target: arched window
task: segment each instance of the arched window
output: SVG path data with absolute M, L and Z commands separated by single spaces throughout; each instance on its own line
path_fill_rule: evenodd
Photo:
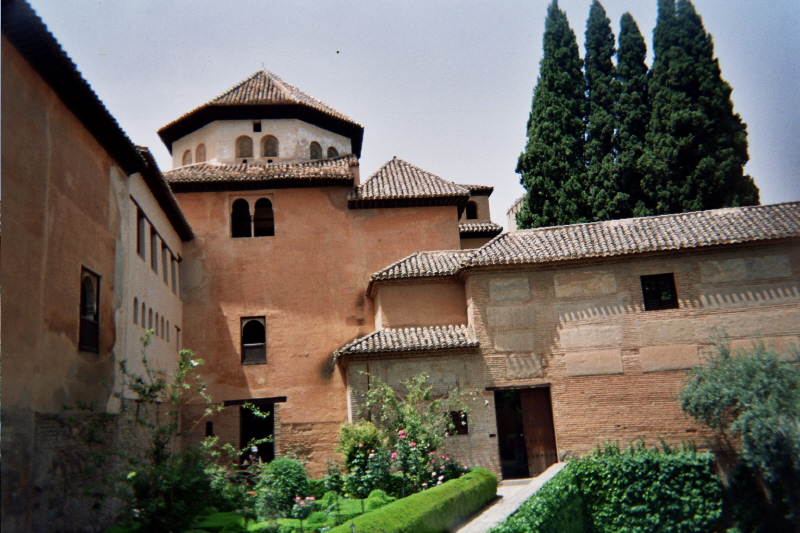
M 163 340 L 165 337 L 165 320 L 163 316 L 161 317 L 160 328 L 160 336 Z
M 248 136 L 241 136 L 236 139 L 236 143 L 235 148 L 237 158 L 253 158 L 253 143 L 252 139 Z
M 267 135 L 261 139 L 261 149 L 262 157 L 278 157 L 279 151 L 279 143 L 277 138 L 271 135 Z
M 139 305 L 138 298 L 134 298 L 133 305 L 133 323 L 138 325 L 139 307 Z
M 477 206 L 475 202 L 469 201 L 466 207 L 466 219 L 478 219 L 478 213 Z
M 195 158 L 197 163 L 204 162 L 206 161 L 206 149 L 205 145 L 202 143 L 196 147 L 195 154 Z
M 82 274 L 80 298 L 79 350 L 97 354 L 99 350 L 99 277 L 88 271 L 84 270 Z
M 251 222 L 249 206 L 248 202 L 243 199 L 238 199 L 233 202 L 231 214 L 231 234 L 233 238 L 251 237 Z
M 153 311 L 151 307 L 148 311 L 148 329 L 153 329 Z
M 145 302 L 142 302 L 141 307 L 141 327 L 146 329 L 147 325 L 146 324 L 146 306 Z
M 166 323 L 166 341 L 169 342 L 170 338 L 170 323 L 168 320 Z
M 263 316 L 256 318 L 246 318 L 242 319 L 241 339 L 242 345 L 242 364 L 261 364 L 266 363 L 266 334 Z
M 274 236 L 274 215 L 272 205 L 269 199 L 261 198 L 255 204 L 255 210 L 253 219 L 254 233 L 253 231 L 255 237 L 266 236 Z
M 183 155 L 182 161 L 182 165 L 188 165 L 192 164 L 192 154 L 191 150 L 186 150 Z
M 156 311 L 155 315 L 154 332 L 154 336 L 157 337 L 159 336 L 159 315 Z
M 313 140 L 310 145 L 310 159 L 314 160 L 322 158 L 322 150 L 320 144 Z
M 330 147 L 328 148 L 327 153 L 327 158 L 334 158 L 339 156 L 338 152 L 335 147 Z

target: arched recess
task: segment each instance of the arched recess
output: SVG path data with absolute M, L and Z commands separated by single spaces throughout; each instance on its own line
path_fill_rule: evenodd
M 231 214 L 231 236 L 234 238 L 251 237 L 251 222 L 249 206 L 248 202 L 243 199 L 238 199 L 233 202 Z
M 182 160 L 182 165 L 184 166 L 192 164 L 192 154 L 191 150 L 186 150 L 183 155 Z
M 97 354 L 99 351 L 99 277 L 85 270 L 82 272 L 80 300 L 79 350 Z
M 327 158 L 331 159 L 339 156 L 339 154 L 336 148 L 331 146 L 327 150 Z
M 197 163 L 204 162 L 206 161 L 206 149 L 205 145 L 202 143 L 196 147 L 195 154 L 195 159 Z
M 466 219 L 473 220 L 478 218 L 478 209 L 476 203 L 472 201 L 467 203 L 466 210 Z
M 242 364 L 262 364 L 266 363 L 266 332 L 263 318 L 246 318 L 242 320 L 241 335 L 241 342 Z
M 278 157 L 279 151 L 279 142 L 277 138 L 271 135 L 267 135 L 262 138 L 261 143 L 261 151 L 262 157 Z
M 322 150 L 320 144 L 313 140 L 310 145 L 310 159 L 315 160 L 322 158 Z
M 139 303 L 138 298 L 135 297 L 133 303 L 133 323 L 137 325 L 138 325 L 139 321 L 138 316 L 139 318 Z
M 236 153 L 236 158 L 253 158 L 253 143 L 252 139 L 248 136 L 241 136 L 236 139 L 235 149 Z
M 262 198 L 256 201 L 253 220 L 254 237 L 269 236 L 274 236 L 274 214 L 272 204 L 267 198 Z

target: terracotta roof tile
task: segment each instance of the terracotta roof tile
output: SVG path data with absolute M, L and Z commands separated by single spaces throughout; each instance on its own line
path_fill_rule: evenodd
M 370 277 L 370 282 L 383 280 L 416 278 L 438 276 L 448 276 L 453 275 L 460 269 L 463 258 L 470 254 L 473 250 L 442 250 L 438 251 L 426 251 L 416 252 L 398 261 L 375 273 Z
M 800 201 L 773 205 L 721 209 L 687 213 L 515 231 L 503 234 L 464 259 L 464 266 L 476 266 L 533 263 L 692 248 L 716 245 L 748 242 L 777 238 L 800 237 Z
M 469 190 L 472 196 L 477 196 L 481 195 L 486 196 L 490 196 L 494 188 L 491 186 L 484 185 L 464 184 L 456 184 Z
M 229 164 L 205 162 L 184 166 L 164 173 L 165 178 L 173 189 L 183 191 L 195 186 L 217 184 L 251 182 L 262 184 L 268 189 L 272 183 L 277 187 L 291 187 L 293 182 L 300 186 L 304 182 L 315 182 L 338 183 L 351 186 L 355 178 L 352 168 L 359 162 L 353 154 L 336 158 L 303 162 L 271 163 L 249 163 Z
M 334 352 L 336 358 L 351 355 L 403 352 L 477 347 L 479 344 L 467 325 L 451 325 L 447 326 L 392 328 L 382 329 L 355 340 Z
M 481 223 L 459 223 L 459 230 L 461 238 L 474 237 L 494 237 L 502 233 L 503 227 L 498 224 L 491 222 L 483 222 Z
M 394 158 L 385 164 L 363 184 L 358 187 L 347 199 L 351 202 L 360 202 L 378 200 L 392 200 L 434 198 L 454 198 L 466 200 L 470 195 L 469 189 L 445 180 L 435 175 L 410 164 L 401 159 Z

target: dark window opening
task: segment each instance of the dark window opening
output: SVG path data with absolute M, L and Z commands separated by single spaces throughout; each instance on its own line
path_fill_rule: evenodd
M 657 275 L 641 276 L 641 281 L 644 303 L 645 311 L 667 309 L 673 309 L 679 307 L 675 288 L 674 277 L 675 276 L 671 273 Z
M 159 336 L 159 313 L 155 312 L 155 319 L 154 336 L 157 337 Z
M 96 275 L 84 269 L 82 273 L 80 299 L 79 349 L 85 352 L 99 354 L 99 277 Z
M 469 201 L 466 207 L 466 219 L 472 220 L 478 218 L 478 212 L 476 203 Z
M 274 459 L 274 423 L 275 419 L 274 414 L 275 409 L 273 404 L 258 402 L 253 402 L 261 412 L 267 414 L 266 418 L 257 416 L 250 408 L 243 405 L 239 407 L 240 413 L 240 448 L 245 450 L 245 457 L 249 452 L 249 447 L 255 442 L 268 439 L 268 442 L 261 442 L 257 444 L 259 456 L 260 456 L 263 464 Z
M 268 135 L 263 138 L 261 142 L 262 152 L 262 157 L 278 157 L 279 147 L 279 143 L 277 138 L 271 135 Z
M 468 416 L 466 412 L 462 411 L 450 411 L 449 413 L 451 424 L 452 422 L 453 427 L 448 429 L 447 434 L 450 435 L 468 435 Z
M 148 329 L 153 330 L 153 311 L 151 307 L 148 311 Z
M 159 247 L 158 240 L 158 236 L 155 232 L 152 226 L 150 227 L 151 237 L 151 267 L 154 272 L 158 273 L 158 251 Z
M 247 136 L 242 136 L 236 139 L 235 147 L 236 157 L 239 158 L 249 158 L 253 157 L 253 142 L 251 138 Z
M 206 437 L 212 437 L 214 436 L 213 423 L 212 421 L 206 421 Z
M 142 259 L 146 259 L 146 231 L 147 227 L 146 225 L 147 221 L 141 209 L 137 208 L 137 253 Z
M 133 323 L 137 325 L 138 325 L 139 307 L 139 305 L 138 298 L 134 298 L 133 305 Z
M 177 294 L 177 285 L 178 275 L 177 271 L 178 267 L 178 263 L 174 256 L 171 256 L 170 262 L 172 267 L 171 271 L 172 291 L 173 293 Z
M 262 198 L 255 203 L 255 209 L 253 221 L 253 233 L 255 237 L 266 236 L 274 236 L 274 215 L 271 201 L 270 200 Z
M 169 285 L 169 271 L 170 263 L 168 258 L 171 254 L 166 245 L 162 241 L 162 279 L 165 284 Z
M 314 160 L 322 158 L 322 150 L 320 144 L 315 141 L 310 144 L 310 159 Z
M 249 205 L 247 201 L 243 199 L 238 199 L 232 204 L 231 221 L 231 230 L 233 238 L 251 237 L 251 220 L 250 216 Z
M 335 147 L 330 146 L 327 150 L 327 156 L 330 160 L 330 158 L 335 158 L 339 156 L 338 152 Z
M 147 325 L 146 324 L 146 303 L 142 301 L 141 308 L 141 327 L 146 329 Z
M 253 124 L 253 132 L 261 132 L 262 130 L 262 126 L 260 121 L 254 121 Z
M 248 318 L 242 319 L 241 347 L 242 351 L 242 364 L 266 364 L 266 334 L 263 316 L 258 318 Z

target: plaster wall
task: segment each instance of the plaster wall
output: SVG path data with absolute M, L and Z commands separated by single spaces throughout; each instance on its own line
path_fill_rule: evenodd
M 451 282 L 395 284 L 380 284 L 376 291 L 375 304 L 375 329 L 401 327 L 410 327 L 440 325 L 467 324 L 467 312 L 463 281 Z
M 184 320 L 186 328 L 185 345 L 208 363 L 202 369 L 210 385 L 210 394 L 215 401 L 287 396 L 286 403 L 281 404 L 281 431 L 286 435 L 314 435 L 297 442 L 309 456 L 311 472 L 322 473 L 324 457 L 332 456 L 337 428 L 347 417 L 344 377 L 333 363 L 332 352 L 352 340 L 374 330 L 374 308 L 364 293 L 370 274 L 415 251 L 458 248 L 457 207 L 394 208 L 349 210 L 347 204 L 348 187 L 284 189 L 239 193 L 215 192 L 178 194 L 179 202 L 197 237 L 184 246 L 183 279 Z M 274 206 L 275 233 L 274 237 L 230 238 L 230 212 L 233 201 L 242 197 L 252 205 L 259 198 L 269 198 Z M 240 330 L 242 317 L 265 317 L 267 364 L 241 365 Z
M 491 222 L 489 196 L 481 195 L 470 196 L 469 201 L 476 204 L 477 212 L 477 219 L 466 219 L 466 209 L 463 211 L 459 222 L 472 222 L 474 223 Z
M 310 159 L 309 147 L 313 140 L 321 145 L 323 158 L 325 158 L 329 147 L 335 147 L 340 156 L 352 153 L 351 139 L 331 132 L 297 119 L 260 119 L 262 132 L 253 132 L 253 120 L 223 120 L 215 121 L 175 141 L 172 146 L 173 168 L 181 167 L 185 150 L 192 150 L 192 161 L 196 163 L 196 147 L 203 142 L 206 148 L 206 162 L 230 163 L 242 160 L 235 157 L 235 142 L 239 136 L 249 136 L 253 141 L 253 156 L 247 161 L 301 161 Z M 261 157 L 261 139 L 269 135 L 275 136 L 279 142 L 279 157 Z

